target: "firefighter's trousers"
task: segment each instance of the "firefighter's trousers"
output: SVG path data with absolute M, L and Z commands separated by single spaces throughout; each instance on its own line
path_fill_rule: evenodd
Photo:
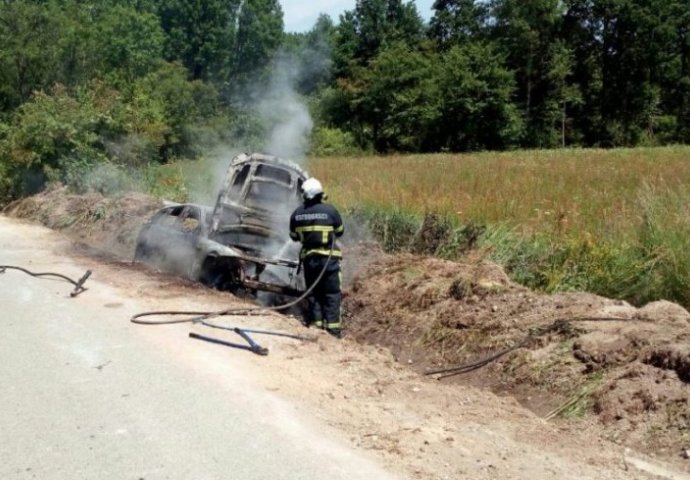
M 341 307 L 341 289 L 340 258 L 329 257 L 313 254 L 303 259 L 303 264 L 306 287 L 313 285 L 325 267 L 324 275 L 307 298 L 308 306 L 307 324 L 326 328 L 329 332 L 339 334 L 341 327 L 340 311 Z

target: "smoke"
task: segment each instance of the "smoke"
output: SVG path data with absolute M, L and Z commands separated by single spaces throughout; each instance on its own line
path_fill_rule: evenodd
M 299 163 L 303 163 L 309 144 L 309 140 L 314 124 L 308 108 L 304 101 L 294 89 L 301 72 L 298 65 L 285 56 L 281 56 L 275 60 L 272 70 L 274 73 L 265 91 L 259 95 L 260 101 L 257 106 L 257 110 L 268 132 L 263 148 L 265 152 L 293 160 Z
M 134 172 L 131 172 L 126 168 L 113 163 L 100 163 L 92 166 L 71 168 L 73 167 L 68 166 L 64 175 L 64 181 L 71 189 L 77 193 L 97 192 L 105 196 L 111 196 L 130 191 L 142 191 L 145 187 L 144 183 L 137 176 Z
M 247 83 L 251 85 L 236 102 L 231 129 L 220 136 L 226 140 L 207 145 L 205 158 L 195 161 L 196 168 L 192 178 L 187 178 L 190 198 L 195 202 L 213 204 L 222 185 L 229 165 L 233 158 L 241 153 L 261 152 L 290 160 L 304 166 L 314 123 L 305 98 L 296 91 L 303 78 L 311 76 L 313 72 L 313 61 L 304 62 L 295 55 L 290 55 L 280 52 L 275 57 L 267 71 L 270 75 L 257 74 L 253 81 Z
M 304 165 L 314 123 L 305 100 L 297 91 L 297 84 L 304 74 L 301 63 L 293 56 L 282 54 L 277 55 L 269 69 L 271 76 L 247 96 L 251 98 L 250 109 L 258 119 L 264 134 L 262 139 L 254 144 L 259 146 L 255 151 L 272 155 Z M 265 245 L 262 254 L 267 258 L 297 259 L 301 246 L 288 237 L 288 220 L 295 206 L 284 203 L 273 207 L 274 223 L 271 229 L 281 237 L 270 244 Z M 301 276 L 297 276 L 287 268 L 269 265 L 261 275 L 262 280 L 298 288 L 303 287 Z M 265 293 L 259 296 L 259 301 L 264 304 L 283 303 L 283 297 Z M 227 166 L 231 158 L 238 153 L 238 148 L 230 148 L 222 163 Z

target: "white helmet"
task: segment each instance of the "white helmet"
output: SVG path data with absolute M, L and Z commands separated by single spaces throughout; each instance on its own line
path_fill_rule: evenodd
M 303 197 L 306 200 L 311 200 L 315 198 L 315 197 L 324 193 L 323 188 L 321 184 L 317 179 L 312 177 L 306 180 L 302 185 Z

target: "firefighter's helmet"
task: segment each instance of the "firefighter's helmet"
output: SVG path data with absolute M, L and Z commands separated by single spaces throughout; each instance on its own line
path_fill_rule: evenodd
M 303 198 L 306 200 L 311 200 L 324 193 L 323 188 L 321 184 L 317 179 L 312 177 L 308 179 L 304 182 L 302 186 Z

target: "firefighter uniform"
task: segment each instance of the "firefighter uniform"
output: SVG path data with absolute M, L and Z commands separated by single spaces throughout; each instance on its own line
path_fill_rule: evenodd
M 330 333 L 339 337 L 341 329 L 340 309 L 341 299 L 341 286 L 340 263 L 342 254 L 334 239 L 343 235 L 344 228 L 340 214 L 334 206 L 322 202 L 322 195 L 317 195 L 314 199 L 306 200 L 303 205 L 297 208 L 290 218 L 290 236 L 293 240 L 302 242 L 302 250 L 300 255 L 307 289 L 313 285 L 323 271 L 321 279 L 307 298 L 309 308 L 307 324 L 326 329 Z

